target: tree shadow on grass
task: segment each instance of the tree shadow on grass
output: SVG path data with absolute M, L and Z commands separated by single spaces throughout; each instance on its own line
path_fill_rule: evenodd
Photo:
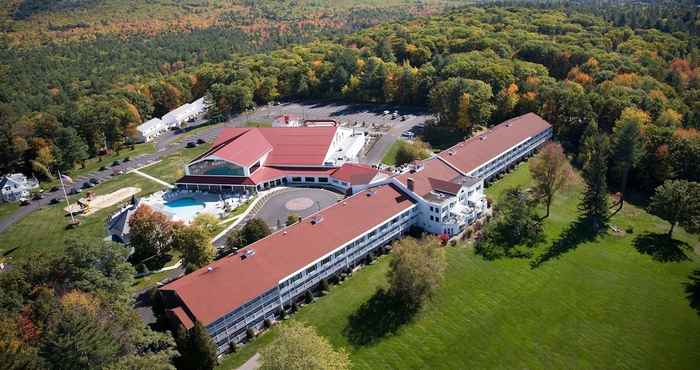
M 348 322 L 343 332 L 351 344 L 355 346 L 361 346 L 371 344 L 385 336 L 393 334 L 403 325 L 411 321 L 417 312 L 417 309 L 405 304 L 400 298 L 394 296 L 383 289 L 380 289 L 366 302 L 355 312 L 349 317 Z
M 536 268 L 548 261 L 555 259 L 568 252 L 576 248 L 579 244 L 595 240 L 598 235 L 605 231 L 605 228 L 597 227 L 589 219 L 583 218 L 579 218 L 568 227 L 560 236 L 545 252 L 538 256 L 530 262 L 531 268 Z
M 635 238 L 633 243 L 638 252 L 644 254 L 649 255 L 655 260 L 661 262 L 677 262 L 689 260 L 689 258 L 686 254 L 686 250 L 690 250 L 690 246 L 686 243 L 682 241 L 673 239 L 668 237 L 667 234 L 651 233 L 646 233 L 640 235 Z
M 686 298 L 688 299 L 690 307 L 694 309 L 700 316 L 700 269 L 698 269 L 689 274 L 689 282 L 683 283 L 686 294 Z

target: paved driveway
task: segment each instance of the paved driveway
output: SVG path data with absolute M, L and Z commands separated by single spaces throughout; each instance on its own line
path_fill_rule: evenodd
M 344 198 L 343 195 L 324 189 L 302 188 L 294 188 L 274 196 L 267 201 L 254 217 L 259 218 L 266 222 L 273 231 L 278 229 L 278 225 L 284 227 L 288 216 L 293 213 L 302 217 L 306 217 L 314 213 L 335 203 L 339 200 Z

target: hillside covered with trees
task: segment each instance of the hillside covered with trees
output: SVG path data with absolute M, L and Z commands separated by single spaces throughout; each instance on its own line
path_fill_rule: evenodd
M 493 124 L 528 111 L 537 112 L 553 124 L 558 137 L 568 151 L 576 153 L 585 129 L 594 120 L 603 132 L 612 133 L 616 127 L 632 120 L 643 134 L 638 143 L 640 153 L 629 170 L 630 184 L 649 191 L 670 177 L 698 181 L 700 161 L 700 61 L 696 35 L 678 31 L 670 33 L 655 29 L 623 27 L 586 12 L 520 7 L 487 6 L 467 8 L 444 15 L 403 22 L 383 24 L 331 40 L 320 40 L 259 54 L 237 54 L 220 63 L 207 63 L 194 67 L 174 65 L 166 76 L 101 87 L 99 80 L 76 82 L 58 88 L 46 102 L 19 109 L 19 104 L 3 104 L 0 155 L 3 170 L 23 168 L 41 173 L 46 168 L 71 168 L 77 158 L 64 158 L 74 148 L 83 146 L 91 157 L 104 148 L 116 148 L 129 140 L 136 124 L 206 94 L 213 115 L 230 115 L 277 99 L 337 98 L 352 101 L 430 106 L 439 118 L 435 132 L 448 133 L 455 141 L 469 134 L 474 127 Z

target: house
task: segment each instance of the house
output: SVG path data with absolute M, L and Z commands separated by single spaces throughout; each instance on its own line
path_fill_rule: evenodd
M 459 143 L 435 156 L 406 166 L 400 174 L 385 173 L 369 166 L 347 163 L 337 167 L 327 161 L 335 133 L 334 128 L 278 128 L 274 130 L 318 130 L 314 131 L 256 131 L 249 129 L 231 129 L 215 140 L 212 150 L 188 165 L 187 174 L 178 184 L 188 187 L 192 184 L 216 191 L 235 183 L 253 187 L 275 186 L 285 183 L 304 185 L 329 184 L 354 194 L 296 223 L 160 288 L 160 293 L 167 307 L 168 316 L 174 324 L 190 329 L 197 320 L 206 326 L 220 353 L 244 339 L 248 329 L 262 329 L 265 320 L 274 318 L 325 279 L 354 268 L 369 255 L 400 238 L 413 226 L 444 237 L 456 235 L 489 208 L 484 193 L 484 183 L 532 154 L 552 137 L 552 127 L 536 114 L 527 114 L 504 122 L 484 133 Z M 256 178 L 261 173 L 275 176 Z
M 166 128 L 172 129 L 181 127 L 189 121 L 198 118 L 206 112 L 206 105 L 203 97 L 191 103 L 187 103 L 173 110 L 166 114 L 161 118 Z
M 158 118 L 154 118 L 147 121 L 137 127 L 138 134 L 137 139 L 138 142 L 149 142 L 160 135 L 168 130 L 164 122 Z
M 130 231 L 129 220 L 141 204 L 141 199 L 137 198 L 133 198 L 130 202 L 107 219 L 107 227 L 108 233 L 113 241 L 120 243 L 127 244 L 129 243 L 129 235 Z
M 2 200 L 5 202 L 16 202 L 23 198 L 29 198 L 32 189 L 38 188 L 39 184 L 36 179 L 29 179 L 24 175 L 20 173 L 14 173 L 16 174 L 5 175 L 0 181 L 0 192 L 2 196 Z

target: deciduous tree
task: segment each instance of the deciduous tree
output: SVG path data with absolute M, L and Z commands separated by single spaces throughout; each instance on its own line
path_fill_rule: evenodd
M 566 185 L 570 181 L 572 174 L 572 170 L 561 145 L 557 143 L 549 143 L 544 147 L 530 163 L 529 169 L 532 177 L 535 182 L 534 190 L 539 198 L 544 200 L 546 208 L 546 213 L 545 218 L 550 215 L 550 208 L 554 195 Z
M 291 321 L 281 326 L 278 339 L 261 351 L 261 370 L 338 370 L 349 369 L 350 363 L 348 354 L 342 349 L 336 351 L 325 338 L 318 335 L 314 329 L 296 321 Z
M 696 232 L 700 231 L 700 183 L 692 182 L 684 180 L 667 180 L 664 184 L 657 187 L 654 195 L 652 196 L 649 207 L 649 212 L 665 220 L 670 223 L 670 228 L 667 234 L 670 239 L 676 225 L 680 225 L 689 232 Z
M 141 205 L 134 213 L 129 221 L 130 231 L 129 244 L 134 250 L 134 258 L 139 261 L 151 257 L 162 257 L 171 249 L 172 231 L 172 224 L 165 215 L 152 209 L 152 208 L 146 205 Z
M 390 294 L 401 300 L 407 305 L 414 308 L 419 308 L 432 296 L 440 285 L 446 268 L 446 261 L 445 250 L 441 247 L 438 238 L 428 237 L 420 240 L 406 238 L 394 244 L 394 252 L 389 268 L 388 277 L 390 288 Z

